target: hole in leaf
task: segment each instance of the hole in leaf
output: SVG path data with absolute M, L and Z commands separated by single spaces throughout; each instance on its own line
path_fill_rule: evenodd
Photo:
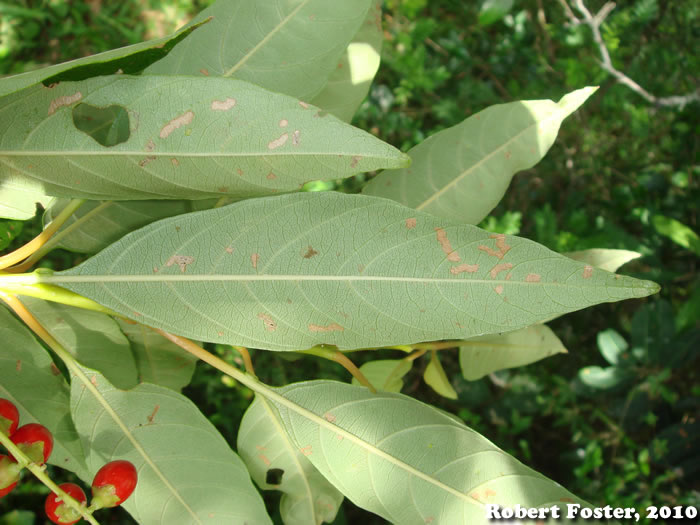
M 130 126 L 128 113 L 124 107 L 117 105 L 113 105 L 101 108 L 84 103 L 81 103 L 74 107 L 72 112 L 73 122 L 76 128 L 92 137 L 93 139 L 103 146 L 110 147 L 127 141 L 130 135 Z
M 266 473 L 266 483 L 270 485 L 277 485 L 281 484 L 284 471 L 283 469 L 275 468 L 271 468 Z

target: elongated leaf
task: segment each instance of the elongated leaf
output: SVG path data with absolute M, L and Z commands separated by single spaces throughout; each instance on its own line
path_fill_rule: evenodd
M 244 415 L 239 428 L 237 448 L 253 479 L 262 490 L 278 490 L 284 492 L 280 504 L 280 509 L 283 521 L 288 525 L 316 525 L 334 520 L 343 498 L 342 494 L 324 478 L 291 440 L 285 431 L 276 411 L 265 398 L 256 397 Z
M 36 70 L 0 79 L 0 97 L 16 92 L 42 82 L 45 86 L 62 81 L 76 81 L 98 76 L 115 74 L 119 71 L 126 73 L 137 73 L 166 56 L 171 50 L 194 30 L 206 22 L 206 17 L 188 26 L 169 36 L 120 48 Z
M 136 365 L 129 342 L 120 329 L 116 321 L 105 314 L 29 297 L 23 297 L 22 301 L 30 312 L 34 315 L 52 336 L 82 364 L 100 371 L 111 382 L 121 388 L 130 388 L 136 385 L 138 380 Z
M 362 193 L 390 198 L 422 211 L 476 225 L 483 220 L 502 198 L 513 176 L 519 171 L 532 167 L 543 158 L 555 140 L 562 121 L 579 107 L 598 88 L 585 88 L 566 95 L 557 103 L 548 100 L 516 102 L 492 106 L 469 118 L 460 124 L 437 133 L 409 151 L 414 164 L 408 169 L 383 172 L 367 184 Z
M 375 137 L 284 95 L 274 94 L 245 82 L 229 79 L 116 75 L 86 80 L 78 83 L 63 82 L 53 89 L 38 86 L 0 99 L 0 185 L 9 177 L 36 181 L 42 190 L 51 195 L 96 199 L 203 198 L 230 195 L 248 197 L 297 190 L 308 180 L 345 177 L 362 171 L 407 165 L 408 157 Z M 126 141 L 107 148 L 74 126 L 72 109 L 78 104 L 88 104 L 96 108 L 118 105 L 127 109 L 130 120 L 130 135 Z
M 25 179 L 25 178 L 10 175 L 0 177 L 0 217 L 21 220 L 26 220 L 32 218 L 36 213 L 38 203 L 45 207 L 51 204 L 55 198 L 45 195 L 41 186 L 38 182 Z
M 0 307 L 0 339 L 2 343 L 0 354 L 0 369 L 2 373 L 0 380 L 0 396 L 13 402 L 19 410 L 21 424 L 32 423 L 40 423 L 50 430 L 54 438 L 54 448 L 48 462 L 71 471 L 81 476 L 86 475 L 86 466 L 82 446 L 75 428 L 70 418 L 69 387 L 47 352 L 37 341 L 24 325 L 19 321 L 4 307 Z
M 429 363 L 425 370 L 423 377 L 426 383 L 438 394 L 449 399 L 457 399 L 458 396 L 444 370 L 436 352 L 432 352 L 431 358 Z
M 473 226 L 458 224 L 412 210 L 386 199 L 335 193 L 301 193 L 242 202 L 224 207 L 161 220 L 128 235 L 74 269 L 52 275 L 41 274 L 15 279 L 61 285 L 141 322 L 195 339 L 277 350 L 296 350 L 320 344 L 336 344 L 342 349 L 407 344 L 428 340 L 459 339 L 523 327 L 548 317 L 599 303 L 649 295 L 659 290 L 655 283 L 611 274 L 557 254 L 527 239 L 491 234 Z
M 71 412 L 87 454 L 88 471 L 93 475 L 105 463 L 114 459 L 127 459 L 137 467 L 139 479 L 135 491 L 123 506 L 142 525 L 160 524 L 178 525 L 236 523 L 271 524 L 261 498 L 253 486 L 243 463 L 213 426 L 187 398 L 169 389 L 149 384 L 142 384 L 128 392 L 115 389 L 101 374 L 82 367 L 83 372 L 98 391 L 97 397 L 76 374 L 71 377 Z M 107 406 L 114 411 L 121 425 L 106 410 Z M 137 449 L 131 439 L 139 445 Z
M 550 328 L 544 325 L 539 324 L 504 334 L 495 334 L 473 338 L 461 344 L 459 357 L 463 377 L 471 381 L 479 379 L 495 371 L 527 365 L 558 353 L 567 353 L 566 348 Z
M 357 32 L 370 7 L 371 0 L 267 0 L 263 2 L 244 0 L 219 0 L 199 14 L 192 22 L 196 23 L 212 16 L 213 20 L 176 49 L 174 53 L 147 69 L 146 74 L 170 74 L 226 76 L 248 81 L 271 90 L 308 101 L 322 89 L 347 45 Z
M 368 380 L 376 389 L 389 392 L 399 392 L 404 385 L 403 378 L 411 369 L 413 362 L 401 359 L 399 360 L 383 360 L 371 361 L 362 365 L 360 369 Z M 359 386 L 360 382 L 354 377 L 351 384 Z
M 367 389 L 329 381 L 312 381 L 288 386 L 278 390 L 286 402 L 275 401 L 285 428 L 299 448 L 323 475 L 357 505 L 377 514 L 393 523 L 405 525 L 432 523 L 457 524 L 489 524 L 485 504 L 496 504 L 509 507 L 519 503 L 526 508 L 559 505 L 565 501 L 589 506 L 554 482 L 523 465 L 477 433 L 434 408 L 402 395 L 383 392 L 371 394 Z
M 131 348 L 136 360 L 140 382 L 152 383 L 178 391 L 189 383 L 193 375 L 196 363 L 196 358 L 159 334 L 140 324 L 128 323 L 122 320 L 117 320 L 122 331 L 131 343 Z
M 628 262 L 642 256 L 642 254 L 633 251 L 613 249 L 590 249 L 581 251 L 565 253 L 564 255 L 573 259 L 607 271 L 613 272 L 618 270 L 622 266 Z
M 383 33 L 381 19 L 381 1 L 376 1 L 372 6 L 364 23 L 345 51 L 323 90 L 312 100 L 313 104 L 324 109 L 346 122 L 350 122 L 358 108 L 368 93 L 370 86 L 379 67 L 383 38 Z

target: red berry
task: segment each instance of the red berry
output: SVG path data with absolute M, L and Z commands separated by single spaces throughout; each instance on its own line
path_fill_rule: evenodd
M 10 401 L 0 397 L 0 431 L 11 437 L 17 428 L 19 421 L 19 414 L 15 405 Z
M 21 468 L 11 456 L 0 455 L 0 498 L 2 498 L 14 489 L 19 479 L 19 475 Z
M 105 464 L 96 474 L 92 483 L 92 490 L 93 498 L 90 509 L 106 508 L 118 506 L 122 503 L 131 495 L 135 488 L 137 483 L 137 471 L 133 464 L 125 460 L 117 460 Z
M 45 511 L 48 518 L 54 523 L 60 525 L 70 525 L 76 523 L 81 519 L 81 515 L 76 510 L 65 503 L 55 493 L 50 493 L 45 502 Z M 64 483 L 58 486 L 65 492 L 79 503 L 84 504 L 87 498 L 81 487 L 73 483 Z
M 38 464 L 43 464 L 48 460 L 53 448 L 53 438 L 50 431 L 42 425 L 35 423 L 31 423 L 19 427 L 11 437 L 12 442 L 16 444 L 32 461 Z

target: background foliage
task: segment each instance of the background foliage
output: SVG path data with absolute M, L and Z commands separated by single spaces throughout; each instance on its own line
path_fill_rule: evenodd
M 405 151 L 430 135 L 490 105 L 514 100 L 555 99 L 584 85 L 602 85 L 598 93 L 563 125 L 553 149 L 539 165 L 516 176 L 505 198 L 481 226 L 496 232 L 523 235 L 560 252 L 598 247 L 628 249 L 644 254 L 642 258 L 627 264 L 622 272 L 661 283 L 662 293 L 648 300 L 610 304 L 571 314 L 550 324 L 569 350 L 527 367 L 499 372 L 470 383 L 460 377 L 457 352 L 441 352 L 442 363 L 459 398 L 444 399 L 424 385 L 420 375 L 430 360 L 422 359 L 404 379 L 404 392 L 453 412 L 497 444 L 593 504 L 625 506 L 700 504 L 697 480 L 700 467 L 700 389 L 697 382 L 697 360 L 700 347 L 698 263 L 697 204 L 700 200 L 697 103 L 680 108 L 656 108 L 599 68 L 598 51 L 587 27 L 570 25 L 560 2 L 539 0 L 488 2 L 385 0 L 383 18 L 385 41 L 379 75 L 353 123 Z M 15 0 L 0 3 L 0 75 L 12 74 L 167 34 L 211 2 L 204 0 L 126 0 L 122 2 L 51 0 Z M 700 7 L 691 0 L 621 0 L 601 29 L 615 66 L 657 96 L 684 94 L 694 90 L 700 60 L 693 50 L 700 21 Z M 232 444 L 253 393 L 204 366 L 198 366 L 192 383 L 184 390 Z M 347 374 L 336 365 L 306 356 L 291 367 L 286 354 L 259 352 L 254 356 L 260 380 L 277 385 L 311 377 L 347 380 Z M 1 516 L 0 523 L 33 523 L 32 508 L 40 517 L 45 487 L 27 482 L 0 503 L 0 516 L 17 508 L 30 512 Z M 16 247 L 40 231 L 39 216 L 32 222 L 0 221 L 0 249 Z M 69 251 L 55 251 L 42 263 L 57 268 L 71 267 L 82 259 Z M 347 502 L 335 523 L 355 523 L 364 513 Z M 240 359 L 234 348 L 218 346 L 216 352 L 233 363 Z M 338 184 L 339 190 L 356 192 L 363 181 L 357 178 Z M 264 494 L 273 517 L 278 507 L 275 493 Z M 113 512 L 111 523 L 131 523 L 126 513 Z M 481 9 L 484 4 L 513 4 L 507 11 Z M 589 0 L 588 7 L 595 13 L 605 2 Z M 390 351 L 367 359 L 399 357 Z M 336 187 L 327 183 L 307 188 L 317 190 Z

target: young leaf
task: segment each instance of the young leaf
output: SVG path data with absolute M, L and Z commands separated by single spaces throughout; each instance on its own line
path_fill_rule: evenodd
M 312 104 L 324 109 L 344 121 L 350 122 L 358 108 L 368 93 L 370 86 L 379 67 L 383 38 L 381 6 L 381 1 L 375 1 L 372 6 L 365 21 L 345 51 L 323 90 L 312 100 Z
M 245 80 L 270 90 L 308 101 L 321 90 L 338 63 L 339 58 L 366 16 L 372 0 L 267 0 L 263 2 L 246 0 L 219 0 L 195 17 L 193 24 L 213 16 L 212 21 L 191 37 L 166 58 L 148 68 L 146 74 L 169 75 L 223 76 Z
M 126 459 L 137 467 L 139 479 L 134 493 L 123 505 L 139 523 L 166 523 L 170 525 L 185 525 L 211 523 L 240 523 L 271 524 L 260 496 L 253 486 L 245 466 L 214 427 L 189 399 L 169 389 L 149 384 L 141 384 L 128 392 L 116 389 L 98 372 L 80 367 L 80 374 L 71 374 L 71 414 L 87 452 L 87 466 L 93 476 L 101 466 L 112 459 Z
M 527 508 L 561 505 L 563 500 L 589 506 L 556 483 L 523 465 L 472 430 L 432 407 L 404 395 L 382 392 L 373 395 L 367 389 L 330 381 L 310 381 L 276 389 L 283 399 L 273 400 L 286 430 L 299 448 L 323 475 L 357 505 L 377 514 L 390 522 L 403 524 L 424 523 L 487 523 L 485 504 L 512 506 L 517 503 Z
M 131 343 L 131 348 L 136 360 L 140 382 L 152 383 L 178 391 L 190 383 L 197 362 L 196 358 L 159 334 L 141 324 L 117 320 L 122 331 Z
M 514 174 L 533 166 L 543 158 L 554 142 L 562 121 L 588 99 L 597 88 L 584 88 L 564 96 L 558 103 L 548 100 L 514 102 L 492 106 L 472 116 L 454 127 L 438 132 L 413 148 L 408 152 L 413 161 L 410 168 L 383 172 L 365 186 L 362 193 L 393 199 L 413 208 L 474 225 L 483 220 L 502 198 Z
M 437 352 L 433 351 L 428 365 L 425 370 L 423 377 L 426 383 L 438 394 L 449 399 L 457 399 L 458 396 L 444 370 L 438 358 Z
M 566 348 L 550 328 L 542 324 L 538 324 L 504 334 L 495 334 L 473 338 L 461 343 L 459 357 L 463 377 L 467 380 L 472 381 L 479 379 L 495 371 L 527 365 L 558 353 L 567 353 Z
M 360 369 L 371 384 L 378 390 L 390 392 L 399 392 L 404 384 L 402 379 L 412 368 L 413 362 L 402 359 L 397 360 L 381 360 L 371 361 L 362 365 Z M 359 386 L 361 384 L 354 377 L 351 384 Z
M 2 375 L 0 382 L 0 397 L 6 398 L 13 402 L 19 410 L 21 424 L 32 423 L 40 423 L 49 429 L 54 438 L 54 448 L 48 462 L 71 471 L 82 477 L 87 476 L 84 452 L 74 425 L 70 418 L 69 395 L 69 387 L 47 352 L 37 341 L 24 325 L 20 322 L 5 308 L 0 305 L 0 337 L 3 349 L 0 353 L 0 368 Z
M 629 347 L 627 342 L 619 333 L 612 329 L 609 329 L 598 333 L 597 338 L 598 347 L 601 353 L 608 363 L 612 365 L 617 365 L 625 351 L 626 352 Z
M 120 71 L 124 73 L 136 73 L 166 56 L 171 50 L 194 30 L 206 22 L 205 18 L 178 31 L 172 35 L 112 50 L 102 53 L 0 79 L 0 97 L 11 94 L 31 86 L 41 83 L 46 86 L 63 81 L 77 81 L 98 76 L 115 74 Z
M 642 254 L 633 251 L 614 249 L 589 249 L 581 251 L 566 253 L 562 254 L 573 259 L 607 271 L 613 272 L 617 271 L 620 267 L 629 262 L 642 256 Z
M 86 80 L 79 83 L 63 82 L 53 89 L 37 86 L 0 100 L 0 135 L 5 138 L 0 144 L 0 184 L 9 177 L 35 181 L 42 190 L 53 195 L 94 199 L 205 198 L 231 194 L 241 198 L 298 190 L 308 180 L 345 177 L 373 169 L 405 166 L 410 161 L 406 155 L 369 134 L 284 95 L 275 94 L 242 81 L 220 78 L 171 77 L 117 75 Z M 107 147 L 74 124 L 74 110 L 84 104 L 94 107 L 121 106 L 128 111 L 130 135 L 126 141 Z
M 377 347 L 443 339 L 460 339 L 521 328 L 555 315 L 597 304 L 656 293 L 659 285 L 602 271 L 557 254 L 529 240 L 505 235 L 494 235 L 473 226 L 459 224 L 412 210 L 387 199 L 327 192 L 294 194 L 245 201 L 224 207 L 161 220 L 128 235 L 79 266 L 61 273 L 3 277 L 4 281 L 41 282 L 63 286 L 138 321 L 197 340 L 289 351 L 325 344 L 337 345 L 340 349 Z
M 136 365 L 129 342 L 122 333 L 116 321 L 105 314 L 29 297 L 23 297 L 21 301 L 54 338 L 82 364 L 100 371 L 114 384 L 120 388 L 130 388 L 136 385 L 138 381 Z
M 689 227 L 675 219 L 661 215 L 654 215 L 652 218 L 652 223 L 657 232 L 662 235 L 667 237 L 677 244 L 687 249 L 700 256 L 700 237 Z
M 325 479 L 291 440 L 285 431 L 275 408 L 264 398 L 257 396 L 244 415 L 239 428 L 237 448 L 253 479 L 262 490 L 278 490 L 284 492 L 279 505 L 284 524 L 304 524 L 315 525 L 325 522 L 333 522 L 344 496 Z

